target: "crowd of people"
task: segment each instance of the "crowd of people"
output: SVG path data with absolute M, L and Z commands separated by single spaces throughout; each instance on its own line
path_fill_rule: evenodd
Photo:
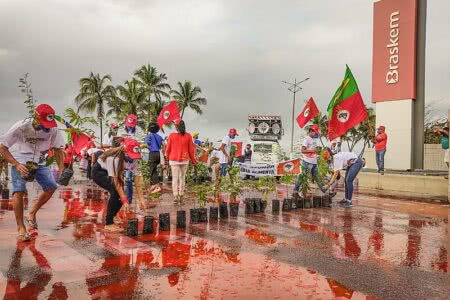
M 164 172 L 171 179 L 174 204 L 183 204 L 186 187 L 186 174 L 189 166 L 197 163 L 195 147 L 208 148 L 208 165 L 215 174 L 215 180 L 227 175 L 228 167 L 233 163 L 232 142 L 238 135 L 237 130 L 233 128 L 219 141 L 215 143 L 204 142 L 199 139 L 199 133 L 187 133 L 185 122 L 180 119 L 174 120 L 175 132 L 167 136 L 157 123 L 151 122 L 144 134 L 138 126 L 138 119 L 134 114 L 127 115 L 121 126 L 112 122 L 100 144 L 96 143 L 93 135 L 78 153 L 57 128 L 54 109 L 46 103 L 36 106 L 34 116 L 17 122 L 4 134 L 0 136 L 0 173 L 5 172 L 8 177 L 8 164 L 11 164 L 12 201 L 18 229 L 17 240 L 26 241 L 31 239 L 25 224 L 34 229 L 38 229 L 37 215 L 41 207 L 51 198 L 58 186 L 68 181 L 73 173 L 73 164 L 77 159 L 87 178 L 109 193 L 106 212 L 105 231 L 122 232 L 119 211 L 129 212 L 134 197 L 139 201 L 139 209 L 147 210 L 147 203 L 143 193 L 157 194 L 162 192 L 161 179 Z M 337 181 L 345 169 L 345 187 L 344 198 L 338 203 L 345 208 L 352 207 L 353 189 L 353 182 L 365 164 L 364 158 L 354 153 L 341 151 L 341 140 L 333 140 L 321 153 L 316 141 L 321 135 L 318 125 L 310 125 L 301 147 L 302 158 L 301 162 L 302 170 L 308 174 L 322 192 L 334 196 Z M 379 174 L 384 175 L 384 159 L 387 147 L 386 127 L 380 126 L 372 140 L 375 146 L 377 167 Z M 42 187 L 42 192 L 28 213 L 24 216 L 24 196 L 27 192 L 25 183 L 35 181 Z M 319 154 L 330 165 L 330 175 L 324 180 L 318 180 L 318 164 Z M 448 128 L 434 130 L 441 136 L 441 144 L 446 153 L 446 161 L 448 165 Z M 58 182 L 45 162 L 50 155 L 54 158 L 59 171 Z M 243 148 L 242 162 L 247 163 L 251 162 L 253 152 L 250 143 Z M 149 186 L 145 184 L 142 172 L 142 165 L 147 165 Z M 298 196 L 300 183 L 298 178 L 294 187 L 294 196 Z

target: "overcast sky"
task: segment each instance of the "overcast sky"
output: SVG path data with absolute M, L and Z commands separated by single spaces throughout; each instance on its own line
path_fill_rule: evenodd
M 281 81 L 311 77 L 298 96 L 296 114 L 301 110 L 304 100 L 311 96 L 315 97 L 320 109 L 324 110 L 344 75 L 346 63 L 351 67 L 366 103 L 370 103 L 371 88 L 372 0 L 283 0 L 279 1 L 233 0 L 179 0 L 81 0 L 71 1 L 49 0 L 32 1 L 20 0 L 0 0 L 0 131 L 4 131 L 13 123 L 26 115 L 23 96 L 17 87 L 18 79 L 26 72 L 30 73 L 34 94 L 40 103 L 50 103 L 60 113 L 73 102 L 78 90 L 78 79 L 92 72 L 112 75 L 114 85 L 124 83 L 140 65 L 149 63 L 168 75 L 169 83 L 174 86 L 177 81 L 189 80 L 202 88 L 204 97 L 209 100 L 203 116 L 186 115 L 187 129 L 215 139 L 222 137 L 231 126 L 242 132 L 247 125 L 247 115 L 257 113 L 281 114 L 286 132 L 282 145 L 289 145 L 290 134 L 292 98 Z M 427 102 L 436 102 L 441 109 L 450 108 L 450 17 L 450 0 L 433 0 L 428 3 L 427 59 Z

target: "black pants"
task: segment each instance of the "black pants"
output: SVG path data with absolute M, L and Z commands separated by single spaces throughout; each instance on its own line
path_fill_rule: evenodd
M 92 169 L 92 177 L 94 182 L 102 188 L 109 192 L 110 196 L 107 207 L 106 224 L 107 225 L 115 224 L 114 223 L 113 219 L 120 210 L 122 206 L 122 201 L 121 203 L 120 196 L 115 187 L 114 183 L 112 179 L 108 174 L 106 170 L 102 169 L 98 163 L 95 163 Z
M 160 163 L 160 152 L 150 152 L 149 155 L 149 170 L 151 182 L 153 184 L 159 184 L 159 177 L 158 170 L 158 166 Z
M 92 171 L 91 158 L 88 158 L 87 161 L 88 161 L 87 170 L 86 168 L 87 175 L 87 179 L 92 179 Z

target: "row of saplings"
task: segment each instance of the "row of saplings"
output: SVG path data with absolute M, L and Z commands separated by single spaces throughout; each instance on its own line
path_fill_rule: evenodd
M 265 212 L 268 204 L 270 194 L 276 190 L 276 186 L 279 181 L 284 189 L 288 192 L 288 187 L 293 185 L 297 177 L 299 178 L 299 197 L 285 198 L 282 202 L 277 199 L 272 200 L 272 212 L 277 214 L 280 210 L 287 211 L 298 208 L 329 207 L 331 203 L 331 199 L 328 195 L 318 196 L 311 194 L 310 178 L 304 169 L 300 175 L 284 175 L 278 179 L 272 176 L 267 176 L 261 177 L 256 181 L 243 181 L 238 177 L 239 167 L 228 167 L 228 176 L 224 177 L 212 184 L 206 182 L 203 170 L 194 167 L 188 170 L 187 182 L 191 191 L 195 193 L 198 206 L 194 204 L 194 208 L 190 209 L 190 224 L 208 222 L 208 212 L 206 205 L 210 199 L 220 199 L 220 193 L 229 193 L 229 203 L 219 202 L 216 207 L 216 201 L 212 201 L 212 206 L 209 207 L 209 219 L 214 220 L 219 218 L 237 217 L 239 212 L 239 203 L 238 196 L 246 191 L 258 191 L 262 197 L 250 198 L 245 198 L 245 214 L 251 214 Z

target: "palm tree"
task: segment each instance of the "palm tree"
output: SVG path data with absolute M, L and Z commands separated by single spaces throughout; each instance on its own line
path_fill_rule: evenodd
M 149 64 L 143 65 L 140 69 L 136 70 L 134 74 L 136 76 L 137 84 L 145 93 L 146 101 L 146 106 L 150 109 L 151 100 L 152 96 L 155 97 L 155 101 L 161 101 L 162 97 L 169 97 L 169 93 L 165 91 L 170 90 L 170 86 L 167 82 L 167 77 L 165 73 L 158 74 L 157 69 Z M 148 122 L 152 117 L 150 111 L 146 111 L 148 112 Z
M 123 86 L 121 85 L 117 86 L 116 89 L 118 96 L 116 96 L 117 105 L 120 106 L 124 115 L 131 114 L 138 116 L 138 124 L 141 128 L 145 130 L 145 123 L 142 118 L 143 114 L 142 108 L 144 103 L 146 94 L 143 89 L 139 88 L 137 79 L 134 78 L 130 81 L 126 81 Z
M 191 81 L 185 81 L 183 85 L 181 82 L 177 82 L 178 90 L 172 90 L 171 92 L 173 96 L 174 100 L 178 101 L 178 106 L 181 111 L 181 117 L 182 119 L 186 108 L 189 108 L 195 111 L 196 113 L 201 114 L 203 113 L 202 106 L 207 104 L 207 98 L 198 97 L 202 91 L 200 87 L 196 86 L 193 87 Z
M 111 101 L 111 99 L 115 97 L 115 91 L 114 87 L 110 84 L 111 80 L 111 75 L 105 75 L 101 77 L 99 74 L 95 74 L 95 75 L 91 72 L 89 77 L 84 77 L 79 80 L 80 88 L 79 94 L 76 96 L 75 101 L 78 107 L 78 112 L 83 111 L 89 113 L 95 112 L 98 120 L 100 124 L 100 138 L 101 144 L 103 137 L 103 120 L 105 116 L 105 105 Z

